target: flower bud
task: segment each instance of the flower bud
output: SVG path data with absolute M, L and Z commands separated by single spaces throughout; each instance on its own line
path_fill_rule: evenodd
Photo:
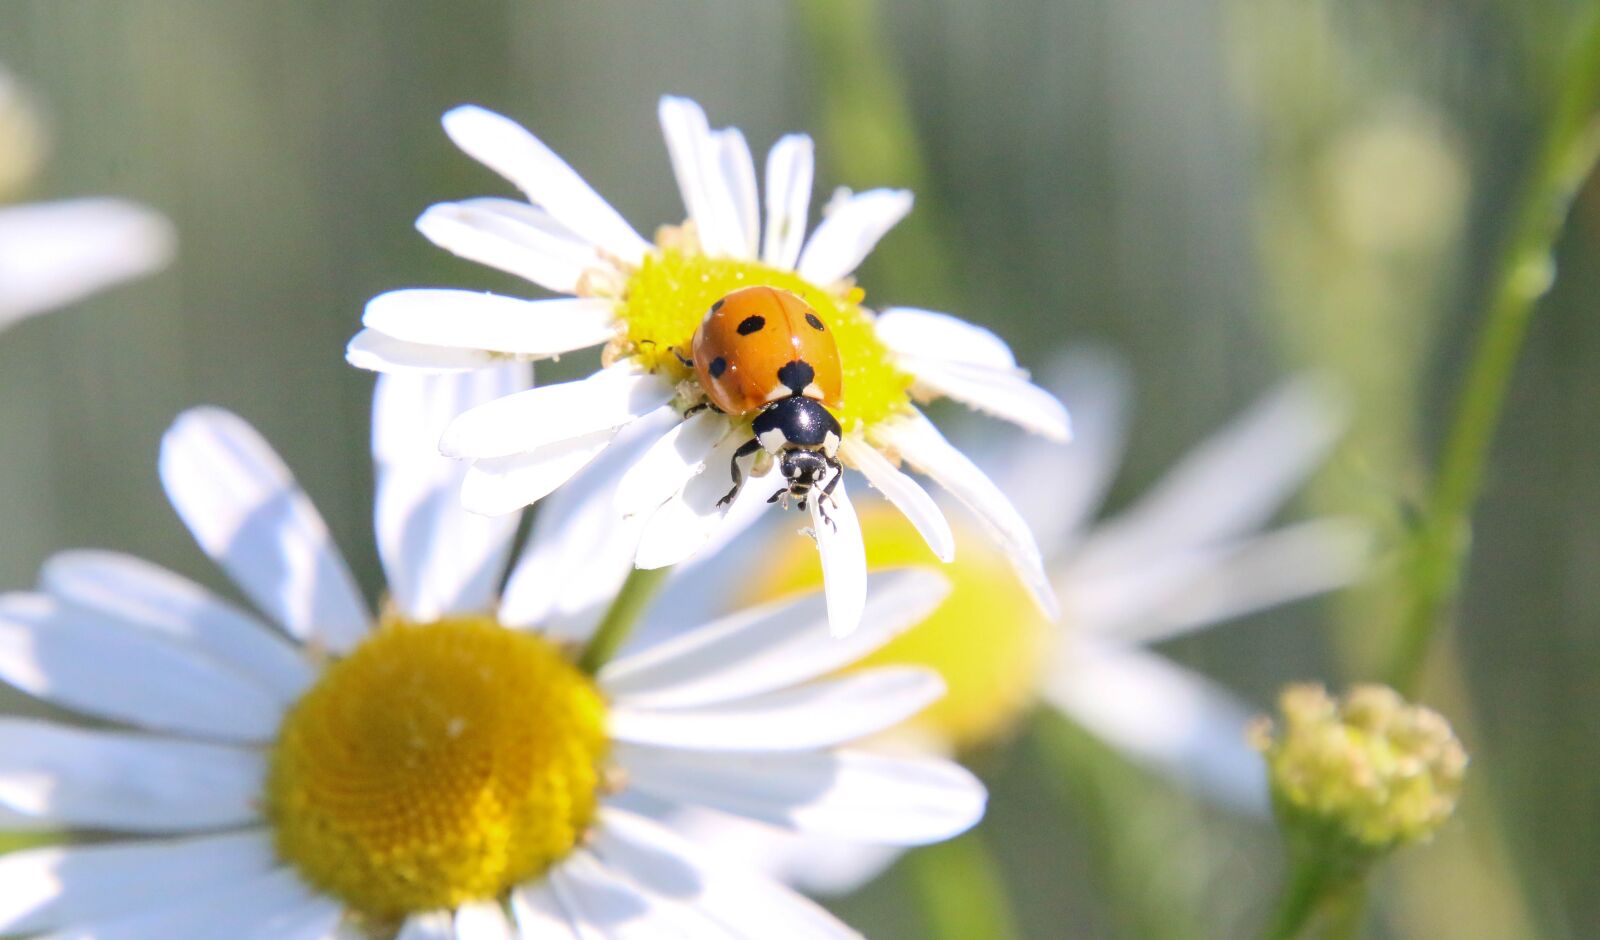
M 1252 730 L 1252 742 L 1266 759 L 1275 803 L 1284 828 L 1300 834 L 1334 838 L 1346 848 L 1362 854 L 1380 854 L 1405 844 L 1426 840 L 1450 817 L 1459 797 L 1468 757 L 1445 718 L 1426 708 L 1407 704 L 1401 696 L 1385 686 L 1357 685 L 1341 699 L 1333 698 L 1319 685 L 1291 685 L 1280 695 L 1281 726 L 1263 717 Z

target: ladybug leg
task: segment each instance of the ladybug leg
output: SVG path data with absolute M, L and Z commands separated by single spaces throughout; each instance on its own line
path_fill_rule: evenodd
M 692 359 L 683 355 L 682 350 L 675 346 L 672 351 L 681 364 L 686 367 L 691 369 L 695 366 Z
M 703 401 L 691 407 L 684 412 L 682 417 L 687 418 L 702 411 L 708 410 L 720 414 L 725 413 L 711 401 Z
M 822 490 L 818 498 L 819 512 L 824 520 L 837 532 L 837 525 L 827 513 L 826 507 L 829 502 L 837 505 L 832 495 L 842 478 L 842 467 L 835 461 L 831 464 L 834 471 L 833 476 Z
M 759 439 L 752 438 L 736 450 L 732 456 L 730 466 L 733 485 L 727 494 L 718 501 L 717 506 L 722 507 L 727 506 L 736 496 L 741 484 L 742 477 L 739 465 L 739 460 L 756 452 L 761 447 Z

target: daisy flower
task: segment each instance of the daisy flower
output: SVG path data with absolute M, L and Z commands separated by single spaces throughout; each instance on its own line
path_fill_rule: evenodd
M 952 593 L 933 615 L 851 668 L 920 665 L 940 672 L 948 695 L 880 740 L 898 752 L 967 754 L 1003 745 L 1040 702 L 1140 763 L 1234 810 L 1265 815 L 1269 805 L 1264 767 L 1245 735 L 1255 709 L 1206 677 L 1163 656 L 1150 647 L 1272 606 L 1337 588 L 1356 578 L 1366 553 L 1365 534 L 1355 524 L 1326 518 L 1259 531 L 1319 464 L 1336 434 L 1338 413 L 1326 389 L 1309 380 L 1294 380 L 1270 394 L 1190 453 L 1148 493 L 1112 519 L 1092 521 L 1121 454 L 1127 384 L 1119 368 L 1104 357 L 1078 354 L 1065 363 L 1059 390 L 1074 414 L 1076 435 L 1072 448 L 1012 447 L 994 451 L 1000 479 L 1017 484 L 1025 511 L 1050 551 L 1050 572 L 1064 611 L 1059 622 L 1041 617 L 1009 572 L 1004 558 L 958 527 L 962 555 L 946 568 Z M 786 836 L 714 813 L 688 811 L 677 822 L 696 839 L 752 855 L 776 875 L 822 894 L 851 890 L 881 871 L 898 851 L 834 840 Z M 872 567 L 927 563 L 927 550 L 915 532 L 880 505 L 861 509 L 869 528 L 866 551 Z M 821 576 L 807 553 L 771 548 L 747 551 L 762 564 L 736 575 L 755 585 L 750 597 L 771 597 L 814 583 Z
M 28 317 L 74 302 L 112 285 L 156 271 L 170 261 L 175 237 L 170 224 L 154 210 L 113 198 L 80 198 L 60 201 L 0 207 L 0 330 Z M 34 110 L 10 76 L 0 70 L 0 202 L 22 189 L 38 168 L 44 149 L 42 128 Z
M 874 314 L 851 275 L 878 242 L 913 206 L 909 191 L 888 189 L 836 194 L 807 236 L 814 168 L 812 140 L 803 134 L 784 136 L 765 161 L 764 213 L 750 149 L 738 129 L 711 129 L 700 106 L 686 99 L 666 96 L 658 108 L 666 145 L 689 218 L 647 240 L 544 143 L 510 119 L 471 105 L 446 113 L 444 129 L 458 147 L 520 188 L 529 202 L 483 197 L 433 206 L 416 223 L 432 242 L 462 257 L 512 273 L 562 297 L 530 300 L 459 290 L 398 290 L 373 298 L 347 354 L 352 364 L 381 371 L 475 370 L 508 358 L 539 359 L 603 345 L 602 368 L 587 379 L 532 390 L 475 408 L 454 421 L 440 441 L 444 453 L 474 462 L 462 495 L 467 507 L 483 513 L 505 512 L 540 500 L 605 450 L 621 428 L 658 412 L 680 417 L 642 456 L 618 494 L 617 511 L 646 520 L 635 563 L 646 570 L 677 564 L 704 548 L 724 521 L 733 453 L 752 438 L 749 418 L 696 408 L 708 398 L 682 357 L 711 306 L 735 290 L 760 284 L 794 293 L 809 306 L 836 342 L 842 370 L 843 405 L 833 410 L 843 434 L 837 454 L 908 517 L 940 560 L 953 558 L 954 541 L 940 508 L 903 465 L 927 475 L 974 512 L 1046 612 L 1056 604 L 1028 526 L 1000 489 L 930 423 L 914 403 L 945 395 L 1061 442 L 1069 436 L 1066 409 L 1028 380 L 1005 343 L 991 332 L 942 313 L 896 307 Z M 866 575 L 860 529 L 845 486 L 826 499 L 810 500 L 812 529 L 825 569 L 833 628 L 847 634 L 859 620 Z M 746 495 L 765 500 L 778 488 L 770 473 Z
M 372 616 L 311 502 L 264 440 L 237 416 L 209 407 L 182 414 L 163 440 L 160 472 L 173 506 L 200 544 L 265 615 L 263 619 L 151 563 L 111 552 L 65 552 L 45 564 L 38 591 L 0 596 L 0 678 L 37 697 L 95 720 L 93 727 L 14 717 L 0 719 L 0 825 L 106 833 L 110 840 L 34 849 L 0 857 L 0 934 L 47 932 L 51 938 L 273 940 L 369 937 L 432 938 L 855 937 L 810 901 L 678 838 L 639 810 L 696 804 L 799 830 L 911 844 L 946 838 L 971 826 L 982 814 L 985 792 L 970 774 L 943 760 L 889 758 L 836 746 L 901 721 L 940 694 L 937 676 L 913 667 L 834 675 L 927 612 L 944 591 L 934 572 L 898 572 L 873 591 L 861 631 L 844 643 L 828 635 L 823 599 L 815 596 L 749 609 L 647 650 L 625 651 L 592 675 L 573 664 L 607 592 L 628 570 L 627 533 L 588 526 L 608 484 L 574 481 L 581 497 L 549 505 L 497 601 L 517 518 L 467 515 L 456 496 L 465 467 L 436 454 L 437 433 L 459 409 L 528 386 L 528 367 L 514 364 L 461 377 L 383 377 L 375 400 L 376 535 L 389 592 L 385 612 Z

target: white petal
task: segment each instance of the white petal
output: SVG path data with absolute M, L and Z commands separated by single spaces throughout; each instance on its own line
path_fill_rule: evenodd
M 896 362 L 914 377 L 919 394 L 933 392 L 960 402 L 978 411 L 1010 422 L 1055 442 L 1066 443 L 1072 436 L 1070 419 L 1066 408 L 1054 395 L 1031 382 L 1021 370 L 1000 371 L 977 366 L 900 356 Z
M 526 547 L 508 579 L 499 617 L 504 624 L 538 627 L 544 634 L 577 643 L 583 642 L 633 566 L 641 520 L 623 520 L 612 508 L 618 479 L 638 458 L 646 445 L 682 419 L 669 404 L 623 428 L 602 455 L 540 505 Z
M 1085 571 L 1108 570 L 1168 553 L 1182 553 L 1198 545 L 1248 532 L 1265 523 L 1316 468 L 1336 437 L 1340 422 L 1337 405 L 1327 386 L 1303 378 L 1283 386 L 1198 447 L 1133 507 L 1098 530 L 1092 545 L 1086 545 L 1078 563 Z
M 75 302 L 116 283 L 157 271 L 172 257 L 175 238 L 171 223 L 152 210 L 126 201 L 101 197 L 0 208 L 0 330 L 20 319 Z
M 1078 723 L 1137 760 L 1233 808 L 1264 816 L 1268 806 L 1265 770 L 1259 755 L 1247 744 L 1246 728 L 1253 711 L 1215 684 L 1156 655 L 1132 649 L 1117 650 L 1100 644 L 1063 644 L 1041 690 L 1048 701 Z
M 628 264 L 638 264 L 653 247 L 644 239 L 562 159 L 515 121 L 476 106 L 467 105 L 451 109 L 443 118 L 444 129 L 458 147 L 514 184 L 535 204 L 546 208 L 557 222 Z
M 603 940 L 733 940 L 716 930 L 715 926 L 677 910 L 640 889 L 622 874 L 602 865 L 592 853 L 586 850 L 574 853 L 549 873 L 552 894 L 578 926 L 580 935 Z
M 531 505 L 557 489 L 595 460 L 611 444 L 615 431 L 603 430 L 541 446 L 531 453 L 475 460 L 466 472 L 460 495 L 461 505 L 472 513 L 493 516 L 505 516 Z
M 824 599 L 815 593 L 745 610 L 641 651 L 616 658 L 600 672 L 600 683 L 620 707 L 685 708 L 730 701 L 794 685 L 844 667 L 880 647 L 895 636 L 926 618 L 946 598 L 949 584 L 940 574 L 920 568 L 873 575 L 861 628 L 846 639 L 835 639 L 828 634 Z
M 821 563 L 831 633 L 836 637 L 846 637 L 859 627 L 866 603 L 867 581 L 867 562 L 859 521 L 842 480 L 828 496 L 818 495 L 808 503 Z
M 142 559 L 113 551 L 79 550 L 53 555 L 41 569 L 40 588 L 67 604 L 114 619 L 126 625 L 180 639 L 248 678 L 286 705 L 297 699 L 314 677 L 310 666 L 294 647 L 261 622 L 197 584 Z
M 899 847 L 831 839 L 783 829 L 717 811 L 694 807 L 677 807 L 665 821 L 672 831 L 716 856 L 813 897 L 842 897 L 857 891 L 885 872 L 905 851 Z
M 759 201 L 754 163 L 747 141 L 737 128 L 729 128 L 718 132 L 720 170 L 726 181 L 732 204 L 739 222 L 743 241 L 741 257 L 752 259 L 758 257 L 761 231 Z
M 341 904 L 310 889 L 292 869 L 286 867 L 246 880 L 239 881 L 187 898 L 184 902 L 131 916 L 90 924 L 81 924 L 48 936 L 48 940 L 151 940 L 155 938 L 183 938 L 187 940 L 321 940 L 334 930 L 343 912 Z
M 977 366 L 997 371 L 1015 371 L 1017 364 L 1009 345 L 992 331 L 949 314 L 907 307 L 884 309 L 873 323 L 876 336 L 895 353 L 901 356 Z
M 496 364 L 503 358 L 486 351 L 408 343 L 371 329 L 361 329 L 349 342 L 346 349 L 346 362 L 358 368 L 384 373 L 406 373 L 439 374 L 469 371 Z
M 649 515 L 642 532 L 635 563 L 638 568 L 653 569 L 678 564 L 690 558 L 710 543 L 729 512 L 729 504 L 722 502 L 732 490 L 731 461 L 733 454 L 747 439 L 741 434 L 725 433 L 722 439 L 704 455 L 702 469 L 682 484 L 681 490 Z M 726 432 L 726 421 L 720 424 Z
M 663 800 L 703 806 L 780 826 L 831 837 L 903 845 L 925 844 L 949 838 L 973 826 L 983 815 L 987 794 L 975 777 L 955 763 L 940 759 L 894 758 L 861 751 L 811 751 L 774 753 L 700 752 L 619 743 L 613 755 L 633 786 Z
M 784 270 L 794 269 L 806 234 L 814 171 L 814 146 L 810 137 L 802 134 L 789 134 L 778 140 L 769 153 L 766 168 L 766 221 L 762 260 L 768 265 Z
M 432 243 L 460 257 L 504 271 L 561 294 L 576 294 L 580 280 L 586 271 L 606 265 L 592 245 L 573 234 L 542 209 L 521 202 L 493 197 L 433 205 L 418 218 L 416 226 Z
M 0 596 L 0 678 L 27 693 L 82 713 L 152 729 L 234 741 L 266 741 L 274 738 L 282 716 L 282 702 L 265 689 L 181 641 L 128 626 L 43 595 L 14 593 Z
M 691 908 L 733 937 L 750 940 L 860 940 L 858 935 L 818 906 L 787 889 L 726 860 L 712 860 L 704 851 L 643 817 L 612 808 L 602 809 L 601 824 L 594 829 L 593 850 L 608 867 L 626 874 L 632 882 L 655 897 Z
M 1141 643 L 1157 642 L 1288 602 L 1344 587 L 1358 580 L 1372 558 L 1372 535 L 1363 525 L 1346 520 L 1324 519 L 1288 526 L 1245 542 L 1179 597 L 1153 611 L 1135 637 Z
M 517 940 L 517 932 L 499 904 L 493 901 L 482 901 L 464 904 L 457 909 L 455 916 L 455 940 Z
M 572 298 L 525 300 L 488 293 L 446 289 L 409 289 L 386 292 L 370 299 L 363 316 L 363 326 L 414 344 L 481 350 L 532 358 L 546 358 L 609 342 L 616 332 L 615 304 L 608 299 Z
M 1049 385 L 1066 405 L 1072 417 L 1073 442 L 1069 447 L 1050 446 L 1035 440 L 1021 441 L 996 479 L 1004 491 L 1015 494 L 1017 507 L 1028 521 L 1038 543 L 1059 557 L 1074 547 L 1082 537 L 1082 531 L 1102 501 L 1123 452 L 1131 382 L 1125 365 L 1110 354 L 1091 349 L 1078 349 L 1061 356 L 1051 368 Z M 1051 486 L 1036 485 L 1039 480 L 1053 481 Z
M 1259 537 L 1203 546 L 1182 554 L 1163 553 L 1142 564 L 1130 564 L 1112 573 L 1102 570 L 1082 579 L 1076 569 L 1068 568 L 1063 594 L 1069 595 L 1072 610 L 1068 620 L 1085 631 L 1123 643 L 1155 643 L 1277 605 L 1337 588 L 1355 581 L 1370 553 L 1368 533 L 1358 525 L 1338 520 L 1321 520 L 1288 527 Z
M 1054 395 L 1029 381 L 1027 373 L 1018 368 L 1008 346 L 993 332 L 945 314 L 908 308 L 887 309 L 875 322 L 875 332 L 895 352 L 898 364 L 916 378 L 919 390 L 943 395 L 1057 441 L 1068 441 L 1071 432 L 1067 409 Z
M 751 257 L 754 249 L 754 231 L 746 232 L 729 176 L 723 172 L 722 141 L 709 128 L 705 114 L 698 104 L 686 98 L 666 96 L 659 102 L 658 113 L 672 166 L 690 218 L 695 224 L 703 250 L 711 256 Z M 742 159 L 749 161 L 747 146 Z M 753 177 L 753 167 L 747 171 Z
M 456 376 L 380 375 L 374 395 L 372 448 L 376 468 L 375 533 L 390 595 L 397 608 L 413 621 L 428 622 L 449 614 L 487 611 L 498 586 L 518 521 L 515 516 L 486 517 L 463 510 L 461 491 L 468 466 L 438 453 L 438 440 L 448 422 L 468 407 L 528 388 L 532 381 L 532 369 L 523 362 Z
M 1059 617 L 1059 607 L 1045 570 L 1038 547 L 1026 522 L 990 478 L 959 450 L 950 444 L 930 421 L 918 411 L 909 417 L 886 424 L 877 429 L 883 444 L 900 454 L 911 466 L 935 480 L 974 514 L 1004 552 L 1042 610 L 1052 621 Z
M 705 470 L 712 448 L 729 432 L 730 424 L 726 417 L 707 410 L 691 416 L 677 423 L 645 451 L 619 480 L 614 497 L 614 508 L 619 515 L 626 517 L 652 512 L 681 490 L 690 479 Z
M 321 517 L 282 461 L 261 436 L 242 419 L 222 409 L 205 407 L 183 412 L 163 437 L 159 470 L 168 498 L 203 550 L 225 568 L 254 602 L 301 640 L 318 640 L 337 652 L 351 649 L 367 633 L 371 617 Z
M 14 812 L 67 827 L 153 833 L 201 830 L 243 825 L 258 819 L 266 766 L 261 752 L 116 732 L 90 731 L 17 718 L 0 718 L 0 805 Z
M 941 697 L 945 686 L 936 673 L 913 666 L 876 669 L 711 706 L 686 709 L 633 708 L 622 702 L 608 713 L 608 728 L 613 739 L 657 746 L 726 750 L 797 750 L 831 746 L 848 742 L 899 724 Z
M 802 277 L 816 284 L 831 284 L 851 274 L 889 230 L 909 213 L 913 200 L 912 194 L 905 190 L 876 189 L 851 196 L 824 218 L 801 253 L 797 270 Z
M 626 361 L 599 371 L 583 380 L 534 388 L 474 407 L 456 418 L 448 427 L 440 442 L 441 451 L 452 457 L 490 458 L 529 453 L 543 446 L 614 429 L 665 404 L 674 395 L 671 384 L 657 375 L 639 371 Z
M 436 911 L 411 915 L 406 918 L 395 940 L 453 940 L 455 933 L 454 920 L 451 911 Z
M 509 905 L 523 940 L 589 940 L 579 930 L 554 894 L 547 878 L 536 882 L 517 886 L 510 891 Z
M 0 857 L 0 933 L 23 934 L 126 915 L 168 906 L 271 870 L 276 863 L 270 835 L 262 829 L 243 832 L 185 838 L 85 845 L 54 846 L 16 852 Z
M 861 472 L 872 486 L 884 495 L 914 526 L 937 558 L 946 563 L 953 561 L 955 554 L 955 540 L 947 520 L 935 501 L 911 476 L 902 472 L 872 446 L 860 438 L 846 437 L 842 442 L 839 455 L 849 465 Z

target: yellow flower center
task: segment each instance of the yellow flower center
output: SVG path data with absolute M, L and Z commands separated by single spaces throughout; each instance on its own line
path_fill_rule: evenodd
M 847 432 L 873 425 L 908 409 L 911 376 L 896 367 L 885 345 L 877 338 L 870 314 L 860 306 L 865 294 L 852 285 L 841 295 L 813 285 L 796 274 L 752 261 L 708 257 L 693 247 L 669 245 L 649 255 L 627 278 L 620 297 L 618 315 L 626 323 L 627 352 L 651 370 L 663 372 L 678 380 L 691 377 L 672 350 L 688 351 L 694 334 L 712 303 L 735 290 L 758 284 L 789 290 L 804 299 L 831 328 L 840 355 L 842 370 L 843 406 L 834 414 Z
M 860 510 L 869 568 L 880 569 L 913 565 L 934 566 L 951 582 L 951 594 L 931 616 L 856 664 L 851 669 L 896 665 L 921 665 L 937 671 L 947 683 L 947 695 L 908 721 L 908 728 L 934 736 L 960 753 L 1003 739 L 1032 705 L 1039 671 L 1052 635 L 1051 625 L 1039 612 L 1003 556 L 978 534 L 957 530 L 959 550 L 953 563 L 941 565 L 909 522 L 891 507 L 874 506 Z M 770 552 L 765 578 L 756 588 L 764 599 L 821 584 L 821 573 L 815 549 L 809 541 L 790 538 Z
M 371 918 L 384 919 L 496 897 L 516 883 L 537 876 L 572 850 L 595 815 L 606 745 L 603 701 L 593 684 L 545 638 L 500 627 L 489 618 L 458 618 L 427 625 L 387 624 L 346 658 L 331 665 L 287 716 L 272 754 L 266 803 L 278 850 L 310 882 Z

